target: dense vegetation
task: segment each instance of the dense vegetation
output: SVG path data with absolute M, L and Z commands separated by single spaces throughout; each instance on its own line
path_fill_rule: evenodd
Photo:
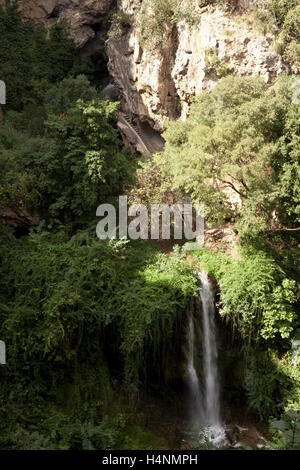
M 166 142 L 166 148 L 160 160 L 165 172 L 173 177 L 173 186 L 184 190 L 192 195 L 193 201 L 207 204 L 206 217 L 210 220 L 224 220 L 234 218 L 244 231 L 255 233 L 268 228 L 286 226 L 291 228 L 296 227 L 300 219 L 299 204 L 300 195 L 298 150 L 297 146 L 300 117 L 299 106 L 292 101 L 294 79 L 289 77 L 278 81 L 272 88 L 268 88 L 261 79 L 228 77 L 220 81 L 213 94 L 202 93 L 192 106 L 189 119 L 184 123 L 177 121 L 171 123 L 164 135 Z
M 2 38 L 7 47 L 1 50 L 1 78 L 6 81 L 8 93 L 5 117 L 0 126 L 0 280 L 0 336 L 7 344 L 7 366 L 1 368 L 0 445 L 2 449 L 20 448 L 101 449 L 134 444 L 127 430 L 132 424 L 132 411 L 140 395 L 154 382 L 162 385 L 180 374 L 171 361 L 175 338 L 185 321 L 184 314 L 191 295 L 196 294 L 198 282 L 191 269 L 183 262 L 185 256 L 176 251 L 171 259 L 161 254 L 155 245 L 122 241 L 100 242 L 96 236 L 96 207 L 105 201 L 112 202 L 134 180 L 138 159 L 124 147 L 116 126 L 119 103 L 103 100 L 99 91 L 82 72 L 85 66 L 79 63 L 74 44 L 67 36 L 63 26 L 53 27 L 48 40 L 44 29 L 21 21 L 14 4 L 6 4 L 6 10 L 0 9 Z M 16 233 L 7 227 L 7 210 L 19 222 Z M 40 226 L 30 229 L 25 214 L 36 215 Z M 140 431 L 139 439 L 157 439 L 150 432 Z M 29 66 L 21 73 L 22 61 Z
M 144 0 L 135 14 L 130 16 L 118 13 L 114 18 L 112 32 L 119 37 L 126 31 L 126 26 L 134 23 L 139 33 L 140 41 L 143 46 L 153 53 L 158 52 L 162 48 L 166 48 L 177 24 L 183 20 L 191 26 L 196 25 L 201 21 L 200 9 L 212 6 L 220 7 L 231 14 L 241 11 L 247 16 L 249 22 L 255 26 L 260 32 L 275 34 L 274 48 L 282 57 L 293 73 L 299 73 L 300 69 L 300 10 L 299 0 L 257 0 L 251 2 L 247 11 L 241 9 L 238 0 L 198 0 L 195 5 L 194 0 Z
M 65 24 L 57 24 L 52 27 L 47 38 L 47 29 L 39 27 L 29 22 L 22 22 L 17 9 L 17 3 L 6 0 L 5 7 L 0 6 L 0 33 L 2 38 L 0 56 L 0 69 L 1 79 L 7 83 L 7 101 L 9 109 L 20 110 L 27 105 L 39 104 L 44 95 L 45 91 L 49 89 L 53 83 L 60 81 L 68 75 L 75 75 L 83 71 L 88 71 L 91 66 L 91 62 L 81 63 L 73 41 L 67 37 Z
M 300 325 L 299 320 L 299 293 L 298 289 L 300 172 L 299 147 L 300 105 L 293 101 L 295 77 L 287 76 L 280 78 L 271 88 L 258 78 L 246 78 L 228 77 L 219 81 L 212 93 L 202 92 L 192 105 L 189 118 L 184 122 L 180 121 L 170 122 L 164 135 L 166 141 L 165 150 L 140 170 L 134 192 L 137 199 L 147 204 L 153 200 L 157 202 L 166 202 L 189 194 L 195 203 L 204 203 L 207 226 L 216 227 L 226 223 L 234 228 L 239 246 L 234 258 L 224 253 L 204 250 L 197 254 L 201 266 L 217 279 L 220 287 L 219 311 L 224 322 L 232 328 L 236 346 L 243 351 L 244 363 L 243 387 L 248 398 L 250 406 L 265 418 L 292 410 L 299 412 L 300 395 L 299 354 Z M 262 369 L 269 372 L 262 377 Z
M 159 447 L 163 443 L 144 426 L 134 423 L 141 403 L 153 398 L 153 390 L 166 404 L 176 383 L 182 381 L 186 362 L 184 342 L 189 301 L 199 290 L 198 271 L 200 266 L 218 281 L 219 289 L 218 305 L 223 329 L 230 339 L 225 355 L 234 354 L 235 365 L 241 357 L 241 373 L 237 383 L 225 382 L 225 387 L 237 387 L 238 403 L 246 403 L 259 419 L 272 421 L 274 435 L 273 448 L 299 448 L 300 358 L 300 340 L 298 274 L 300 201 L 300 106 L 293 98 L 295 91 L 295 76 L 284 76 L 270 87 L 258 78 L 223 78 L 212 93 L 204 92 L 193 102 L 189 119 L 169 123 L 164 135 L 166 142 L 165 151 L 142 165 L 138 157 L 125 148 L 116 126 L 119 103 L 103 100 L 94 63 L 80 61 L 73 41 L 68 38 L 65 25 L 54 25 L 48 36 L 44 28 L 20 20 L 15 3 L 6 2 L 6 8 L 0 7 L 0 27 L 2 46 L 0 53 L 0 78 L 7 83 L 8 95 L 4 118 L 0 125 L 0 338 L 7 344 L 7 365 L 0 370 L 0 449 L 102 449 Z M 97 206 L 104 202 L 116 202 L 116 197 L 126 191 L 135 202 L 174 203 L 189 194 L 193 202 L 205 204 L 207 223 L 213 227 L 229 222 L 238 238 L 236 257 L 203 249 L 193 255 L 194 261 L 188 265 L 184 250 L 176 248 L 170 257 L 161 253 L 154 243 L 122 240 L 100 241 L 95 236 Z M 192 23 L 198 19 L 191 13 L 190 1 L 167 0 L 163 2 L 145 2 L 135 21 L 145 46 L 159 47 L 180 20 Z M 271 16 L 259 20 L 276 22 L 284 56 L 296 70 L 299 45 L 299 1 L 273 0 L 270 5 Z M 121 32 L 131 18 L 115 16 L 113 20 Z
M 168 47 L 168 40 L 174 28 L 180 21 L 184 20 L 190 24 L 195 24 L 200 18 L 193 10 L 193 5 L 192 0 L 147 0 L 142 3 L 141 7 L 136 16 L 135 20 L 136 26 L 139 32 L 140 41 L 143 46 L 154 51 L 163 47 Z
M 40 135 L 30 135 L 31 131 L 37 132 L 39 126 L 32 127 L 32 121 L 26 121 L 26 114 L 8 113 L 5 125 L 1 127 L 0 136 L 2 148 L 0 187 L 2 203 L 13 207 L 20 206 L 32 211 L 43 208 L 43 215 L 52 221 L 66 224 L 77 223 L 90 217 L 95 214 L 95 209 L 104 199 L 117 193 L 122 183 L 130 180 L 135 164 L 135 158 L 123 147 L 115 126 L 118 113 L 118 104 L 100 100 L 84 75 L 75 78 L 65 79 L 46 94 L 44 101 L 45 121 L 40 123 Z M 9 159 L 4 157 L 9 155 Z
M 184 123 L 179 122 L 171 123 L 165 133 L 166 145 L 164 153 L 155 159 L 173 189 L 190 193 L 195 201 L 205 203 L 207 222 L 214 224 L 221 220 L 235 222 L 235 229 L 239 233 L 241 247 L 236 258 L 232 259 L 226 255 L 204 251 L 199 253 L 201 265 L 219 281 L 220 289 L 219 307 L 221 316 L 232 328 L 238 343 L 242 344 L 245 360 L 244 386 L 250 405 L 263 417 L 299 411 L 300 395 L 299 363 L 295 351 L 299 342 L 299 299 L 297 293 L 299 246 L 299 174 L 299 126 L 300 120 L 299 105 L 292 103 L 293 78 L 285 77 L 269 89 L 259 79 L 241 79 L 229 77 L 220 81 L 213 94 L 202 93 L 192 106 L 190 118 Z M 280 445 L 284 447 L 290 445 L 283 438 Z M 298 438 L 291 446 L 299 446 Z M 239 195 L 237 204 L 234 194 Z
M 61 433 L 66 446 L 83 448 L 84 443 L 75 441 L 67 442 L 73 426 L 80 420 L 95 429 L 92 440 L 88 445 L 110 446 L 107 436 L 110 430 L 106 408 L 113 400 L 112 381 L 113 377 L 127 392 L 135 402 L 141 384 L 144 388 L 149 378 L 163 382 L 175 331 L 181 323 L 181 317 L 189 298 L 197 289 L 195 278 L 179 254 L 169 259 L 152 246 L 113 241 L 108 243 L 95 240 L 94 230 L 77 232 L 71 239 L 63 233 L 51 234 L 39 229 L 28 237 L 17 239 L 6 229 L 1 230 L 1 266 L 0 305 L 1 337 L 7 342 L 9 360 L 1 375 L 1 445 L 6 447 L 23 445 L 22 439 L 35 440 L 41 433 L 39 446 L 54 447 L 59 444 L 57 435 Z M 47 413 L 61 417 L 54 436 L 43 435 L 48 425 Z M 70 422 L 69 432 L 59 427 L 66 421 Z M 41 416 L 44 424 L 40 428 L 34 417 Z M 116 433 L 118 426 L 112 425 L 111 432 Z M 82 437 L 82 441 L 90 440 L 87 435 Z M 41 406 L 48 411 L 41 414 Z M 16 423 L 20 429 L 16 436 Z M 33 423 L 27 428 L 27 420 Z

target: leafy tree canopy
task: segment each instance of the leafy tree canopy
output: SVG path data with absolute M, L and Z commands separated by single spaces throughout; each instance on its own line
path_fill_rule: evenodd
M 189 193 L 195 202 L 205 203 L 208 220 L 215 221 L 233 217 L 239 221 L 239 227 L 255 233 L 271 227 L 295 227 L 300 216 L 299 155 L 300 150 L 299 141 L 300 107 L 292 101 L 294 80 L 292 76 L 281 78 L 270 90 L 260 78 L 248 78 L 228 77 L 221 80 L 212 93 L 202 92 L 191 108 L 191 113 L 186 122 L 177 121 L 170 123 L 164 135 L 166 142 L 165 152 L 155 157 L 165 173 L 173 178 L 173 187 Z
M 6 0 L 5 7 L 0 6 L 0 34 L 1 38 L 0 61 L 0 79 L 6 81 L 7 91 L 7 109 L 22 110 L 26 104 L 39 104 L 46 90 L 54 83 L 61 81 L 68 75 L 74 75 L 89 69 L 90 63 L 81 64 L 74 42 L 68 35 L 64 23 L 56 24 L 48 31 L 43 27 L 32 22 L 23 22 L 18 12 L 17 2 Z
M 46 137 L 29 137 L 5 125 L 0 130 L 0 164 L 2 168 L 0 179 L 0 189 L 2 205 L 13 207 L 24 207 L 30 210 L 39 210 L 47 218 L 65 223 L 79 222 L 95 215 L 96 209 L 107 197 L 111 197 L 119 193 L 123 183 L 131 181 L 136 163 L 136 159 L 122 144 L 115 126 L 118 114 L 118 104 L 100 100 L 85 102 L 81 100 L 64 115 L 50 114 L 45 124 Z M 68 92 L 66 98 L 61 99 L 69 99 Z M 51 106 L 58 106 L 52 102 Z

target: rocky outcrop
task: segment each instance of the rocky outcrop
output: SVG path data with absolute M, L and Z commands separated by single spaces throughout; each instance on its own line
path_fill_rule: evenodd
M 107 18 L 116 1 L 114 0 L 57 0 L 60 8 L 60 18 L 67 21 L 69 25 L 71 35 L 80 48 L 89 45 L 94 39 L 98 44 L 101 39 L 104 44 L 107 28 Z
M 191 99 L 205 89 L 211 90 L 222 76 L 231 73 L 239 76 L 256 75 L 263 77 L 266 82 L 270 82 L 285 70 L 281 57 L 272 50 L 273 35 L 262 35 L 251 24 L 249 13 L 250 0 L 237 0 L 234 11 L 209 6 L 198 10 L 200 17 L 198 26 L 189 26 L 184 20 L 175 26 L 171 34 L 159 53 L 141 49 L 137 30 L 133 25 L 120 37 L 111 37 L 107 43 L 107 51 L 109 59 L 109 70 L 119 88 L 122 99 L 122 107 L 133 119 L 148 123 L 154 129 L 161 132 L 167 119 L 173 119 L 180 116 L 184 119 L 188 115 Z M 119 10 L 132 15 L 140 3 L 136 0 L 119 0 Z M 195 1 L 195 9 L 199 2 Z
M 119 89 L 121 98 L 122 108 L 126 113 L 131 115 L 134 121 L 138 118 L 141 122 L 147 122 L 155 130 L 160 131 L 162 127 L 161 124 L 167 116 L 172 119 L 179 117 L 178 108 L 179 99 L 175 85 L 171 74 L 174 66 L 174 58 L 176 51 L 174 46 L 176 38 L 170 37 L 168 46 L 162 51 L 162 55 L 153 57 L 148 52 L 143 52 L 139 44 L 137 33 L 135 29 L 131 29 L 127 34 L 121 38 L 112 38 L 107 41 L 107 53 L 109 58 L 108 69 Z
M 55 23 L 57 20 L 57 12 L 56 8 L 58 4 L 58 0 L 19 0 L 18 5 L 20 14 L 24 21 L 34 21 L 42 24 L 48 27 Z M 0 3 L 5 4 L 5 0 L 1 0 Z
M 39 225 L 40 221 L 40 218 L 38 214 L 31 214 L 28 210 L 19 208 L 10 208 L 8 207 L 4 208 L 0 207 L 0 222 L 5 225 L 15 228 L 28 228 Z
M 200 8 L 204 3 L 197 0 L 192 0 L 199 22 L 192 26 L 183 21 L 176 24 L 159 50 L 151 51 L 142 49 L 134 19 L 144 0 L 19 0 L 19 9 L 24 20 L 33 20 L 49 27 L 56 22 L 64 21 L 68 23 L 70 32 L 81 51 L 82 56 L 90 56 L 103 52 L 109 26 L 108 18 L 116 6 L 120 15 L 131 20 L 116 36 L 112 30 L 106 43 L 109 71 L 118 89 L 123 117 L 119 124 L 122 133 L 127 132 L 125 139 L 135 148 L 140 145 L 139 135 L 149 150 L 162 149 L 163 141 L 157 136 L 164 128 L 167 119 L 184 118 L 188 117 L 191 100 L 204 89 L 212 90 L 220 78 L 230 73 L 240 76 L 255 75 L 263 77 L 266 82 L 270 82 L 286 69 L 280 56 L 272 50 L 273 35 L 263 35 L 251 24 L 250 4 L 258 0 L 230 0 L 225 9 L 211 5 Z

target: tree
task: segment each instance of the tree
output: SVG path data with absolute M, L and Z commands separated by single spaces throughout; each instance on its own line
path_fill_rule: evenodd
M 259 232 L 269 228 L 278 228 L 284 225 L 291 228 L 295 227 L 299 213 L 299 179 L 294 179 L 299 173 L 299 137 L 300 107 L 292 102 L 293 78 L 284 77 L 270 88 L 259 78 L 248 78 L 228 77 L 221 80 L 212 93 L 202 92 L 191 107 L 191 113 L 186 122 L 171 122 L 164 134 L 166 142 L 165 151 L 156 158 L 166 174 L 172 177 L 174 189 L 181 189 L 190 194 L 195 202 L 200 202 L 206 204 L 206 219 L 214 222 L 234 217 L 239 222 L 239 227 L 244 231 Z
M 1 38 L 0 61 L 0 78 L 6 82 L 7 88 L 7 108 L 21 111 L 26 104 L 31 103 L 39 104 L 41 100 L 41 88 L 45 91 L 54 83 L 60 81 L 75 70 L 79 60 L 74 41 L 68 37 L 66 26 L 62 24 L 56 24 L 50 30 L 49 39 L 47 39 L 47 30 L 43 27 L 32 22 L 23 22 L 18 12 L 17 2 L 6 0 L 5 8 L 0 5 L 0 32 Z
M 74 78 L 72 77 L 64 79 L 50 89 L 46 94 L 44 100 L 45 107 L 49 115 L 52 114 L 57 116 L 63 113 L 67 113 L 71 108 L 75 106 L 77 101 L 81 99 L 86 102 L 96 99 L 98 96 L 96 89 L 90 83 L 87 77 L 81 74 Z
M 30 137 L 7 126 L 0 128 L 0 195 L 4 207 L 23 207 L 29 210 L 39 211 L 40 215 L 46 218 L 73 225 L 95 216 L 97 207 L 107 198 L 119 194 L 122 184 L 132 182 L 137 158 L 124 148 L 116 127 L 119 104 L 101 100 L 87 102 L 81 101 L 69 108 L 74 97 L 70 97 L 67 89 L 64 97 L 58 93 L 58 102 L 53 104 L 54 108 L 62 102 L 66 105 L 66 114 L 49 114 L 46 123 L 46 133 L 44 137 Z M 72 82 L 80 85 L 82 79 L 77 79 Z

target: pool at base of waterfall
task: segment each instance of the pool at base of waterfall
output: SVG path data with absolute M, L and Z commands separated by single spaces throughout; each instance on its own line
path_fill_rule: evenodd
M 222 425 L 218 424 L 214 425 L 209 425 L 202 427 L 199 432 L 198 439 L 199 444 L 205 444 L 213 446 L 215 448 L 223 448 L 228 446 L 228 442 L 225 429 Z
M 269 449 L 268 442 L 265 437 L 261 434 L 255 426 L 251 425 L 248 427 L 243 427 L 236 424 L 217 424 L 213 425 L 206 425 L 195 427 L 185 434 L 189 437 L 183 441 L 187 443 L 190 449 L 216 450 L 253 449 Z

